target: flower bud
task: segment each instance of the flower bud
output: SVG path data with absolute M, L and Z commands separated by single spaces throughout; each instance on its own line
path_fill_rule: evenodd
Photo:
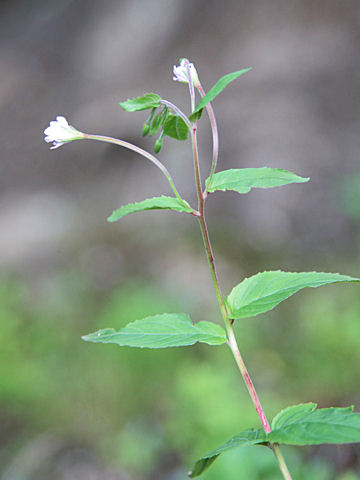
M 163 132 L 156 141 L 154 145 L 154 151 L 156 154 L 159 153 L 162 147 L 163 141 Z
M 142 131 L 142 135 L 145 136 L 149 133 L 150 127 L 150 125 L 147 121 L 143 126 Z

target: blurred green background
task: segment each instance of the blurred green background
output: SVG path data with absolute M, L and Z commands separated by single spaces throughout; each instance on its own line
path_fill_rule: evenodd
M 117 206 L 169 191 L 158 170 L 133 154 L 107 145 L 77 142 L 50 153 L 41 131 L 58 115 L 63 115 L 80 130 L 117 136 L 151 149 L 152 142 L 139 136 L 147 113 L 125 114 L 116 102 L 152 90 L 189 110 L 186 87 L 172 82 L 172 65 L 185 55 L 195 62 L 204 87 L 210 88 L 222 74 L 253 65 L 254 70 L 230 86 L 214 103 L 221 139 L 219 169 L 264 166 L 284 168 L 312 178 L 310 183 L 245 194 L 217 193 L 208 199 L 208 222 L 224 294 L 245 277 L 269 269 L 330 271 L 360 276 L 359 47 L 360 6 L 357 1 L 206 1 L 74 1 L 14 0 L 0 3 L 0 133 L 2 150 L 0 184 L 0 480 L 182 480 L 195 460 L 243 429 L 260 424 L 227 346 L 212 348 L 207 345 L 156 351 L 84 343 L 80 336 L 104 327 L 118 328 L 138 318 L 161 312 L 188 312 L 193 320 L 220 321 L 197 225 L 193 218 L 166 212 L 151 212 L 134 215 L 110 226 L 105 219 Z M 353 405 L 360 411 L 360 297 L 357 285 L 337 285 L 303 291 L 265 315 L 240 321 L 236 327 L 239 344 L 268 416 L 295 403 L 314 401 L 322 407 Z M 285 451 L 294 479 L 354 480 L 360 477 L 360 447 L 355 445 L 289 449 Z M 271 480 L 280 478 L 272 453 L 260 446 L 227 453 L 218 459 L 202 478 Z M 182 195 L 195 204 L 189 143 L 167 140 L 159 157 L 171 171 Z M 202 170 L 207 177 L 211 155 L 207 119 L 202 120 L 199 133 Z

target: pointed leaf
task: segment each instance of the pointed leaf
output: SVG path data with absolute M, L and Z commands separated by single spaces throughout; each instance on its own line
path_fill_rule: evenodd
M 236 319 L 254 316 L 272 309 L 281 302 L 300 290 L 307 287 L 318 287 L 323 285 L 344 282 L 359 282 L 360 279 L 334 273 L 305 272 L 299 273 L 276 271 L 266 271 L 253 276 L 244 280 L 233 289 L 228 297 L 228 302 L 232 317 Z
M 218 81 L 201 100 L 189 118 L 192 121 L 199 117 L 203 108 L 210 102 L 220 93 L 225 89 L 227 85 L 240 76 L 245 73 L 251 70 L 251 68 L 246 68 L 226 75 L 219 79 Z
M 196 462 L 192 470 L 188 474 L 191 479 L 202 474 L 214 461 L 219 455 L 229 450 L 236 448 L 258 444 L 263 444 L 266 440 L 266 436 L 265 432 L 261 429 L 257 430 L 249 429 L 235 436 L 229 441 L 225 444 L 208 453 Z
M 210 322 L 202 321 L 193 325 L 188 315 L 182 313 L 174 314 L 166 314 L 166 313 L 145 318 L 134 322 L 117 331 L 111 328 L 104 329 L 99 331 L 82 337 L 83 340 L 98 343 L 114 343 L 120 346 L 125 346 L 145 348 L 160 348 L 184 346 L 192 345 L 198 342 L 206 343 L 210 345 L 219 345 L 226 342 L 226 335 L 224 329 L 218 325 Z
M 291 445 L 316 445 L 326 443 L 335 444 L 352 443 L 356 443 L 360 442 L 360 413 L 353 413 L 353 407 L 341 408 L 330 408 L 316 409 L 316 404 L 312 403 L 293 406 L 285 409 L 278 414 L 273 420 L 272 425 L 273 431 L 266 436 L 270 442 L 274 442 Z
M 188 127 L 182 118 L 176 115 L 168 114 L 168 115 L 164 124 L 164 133 L 169 136 L 178 140 L 186 140 L 188 136 Z
M 148 210 L 164 209 L 176 211 L 190 213 L 194 211 L 187 202 L 183 199 L 183 203 L 178 199 L 174 197 L 160 196 L 161 197 L 155 197 L 141 201 L 136 203 L 132 203 L 125 205 L 114 211 L 108 219 L 109 222 L 114 222 L 129 214 L 143 211 Z
M 207 179 L 206 183 L 209 192 L 213 192 L 217 190 L 225 191 L 228 190 L 232 190 L 243 194 L 247 193 L 253 188 L 268 188 L 280 186 L 293 183 L 301 183 L 308 182 L 310 178 L 304 178 L 285 170 L 266 167 L 254 168 L 231 169 L 215 173 L 209 187 L 209 179 Z
M 132 112 L 146 110 L 152 108 L 159 107 L 161 104 L 161 98 L 159 95 L 152 93 L 147 93 L 142 96 L 130 99 L 123 102 L 119 102 L 119 104 L 124 110 L 128 112 Z
M 219 455 L 231 449 L 253 445 L 263 445 L 268 446 L 270 442 L 291 445 L 316 445 L 326 443 L 332 444 L 355 443 L 360 443 L 360 413 L 353 413 L 353 407 L 316 409 L 316 403 L 308 403 L 288 407 L 277 414 L 272 421 L 272 431 L 266 434 L 262 428 L 257 430 L 249 429 L 233 437 L 230 441 L 207 454 L 197 461 L 189 475 L 191 479 L 203 473 Z

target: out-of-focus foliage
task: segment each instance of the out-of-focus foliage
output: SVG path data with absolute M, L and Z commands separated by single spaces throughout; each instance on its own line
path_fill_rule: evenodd
M 0 410 L 7 419 L 7 435 L 3 442 L 7 460 L 0 463 L 6 468 L 14 459 L 23 445 L 43 433 L 51 434 L 67 445 L 80 446 L 94 452 L 103 463 L 128 474 L 135 479 L 148 479 L 161 473 L 183 477 L 185 470 L 200 456 L 243 429 L 257 425 L 258 421 L 226 346 L 211 349 L 205 345 L 160 351 L 121 349 L 114 345 L 95 346 L 81 341 L 80 336 L 90 330 L 111 326 L 118 328 L 145 315 L 168 311 L 195 310 L 196 299 L 173 295 L 165 296 L 157 284 L 134 280 L 106 295 L 97 295 L 84 279 L 73 273 L 57 277 L 50 282 L 45 294 L 36 294 L 21 284 L 3 280 L 0 289 Z M 332 404 L 342 406 L 358 398 L 358 370 L 350 365 L 360 365 L 360 300 L 355 287 L 337 286 L 329 297 L 326 291 L 307 291 L 259 319 L 241 320 L 239 327 L 239 340 L 270 418 L 283 406 L 301 401 L 317 401 L 322 408 Z M 344 455 L 335 456 L 338 447 L 289 450 L 289 462 L 298 478 L 351 480 L 357 467 L 356 447 L 349 446 Z M 223 455 L 209 471 L 204 474 L 204 478 L 249 478 L 270 480 L 277 477 L 277 468 L 271 455 L 263 452 L 259 456 L 254 446 L 254 451 L 232 452 Z M 335 476 L 335 468 L 341 470 L 348 468 L 347 476 Z M 40 460 L 36 477 L 43 479 Z

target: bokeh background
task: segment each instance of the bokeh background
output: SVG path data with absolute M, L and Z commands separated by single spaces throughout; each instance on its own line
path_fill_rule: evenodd
M 189 105 L 186 86 L 172 81 L 172 65 L 185 56 L 195 63 L 205 89 L 209 89 L 223 74 L 250 66 L 254 69 L 232 84 L 214 102 L 221 140 L 219 169 L 264 166 L 281 167 L 312 178 L 310 183 L 245 194 L 217 193 L 207 201 L 208 221 L 224 293 L 246 276 L 266 269 L 335 271 L 359 277 L 360 179 L 359 143 L 360 117 L 360 3 L 356 0 L 222 0 L 131 0 L 45 0 L 13 0 L 0 3 L 0 171 L 0 480 L 112 480 L 183 479 L 194 460 L 243 429 L 259 423 L 227 347 L 211 348 L 205 345 L 156 352 L 81 342 L 80 336 L 103 327 L 119 328 L 134 319 L 167 311 L 188 311 L 194 320 L 220 321 L 195 219 L 175 213 L 149 212 L 131 216 L 111 225 L 105 219 L 118 206 L 169 191 L 166 181 L 155 167 L 133 153 L 100 143 L 76 142 L 51 152 L 41 132 L 56 115 L 63 115 L 82 131 L 118 136 L 152 150 L 152 141 L 139 134 L 147 113 L 125 114 L 117 102 L 153 90 L 188 111 Z M 240 346 L 269 417 L 290 404 L 315 400 L 321 407 L 354 405 L 360 409 L 360 302 L 358 286 L 338 286 L 304 291 L 267 314 L 240 322 L 237 328 Z M 360 451 L 357 445 L 286 449 L 294 479 L 354 480 L 360 477 Z M 204 479 L 279 479 L 272 453 L 260 447 L 224 454 L 205 475 Z M 182 194 L 194 204 L 195 196 L 189 143 L 167 139 L 159 156 L 172 173 Z M 200 124 L 200 150 L 203 173 L 209 168 L 211 151 L 207 118 Z

